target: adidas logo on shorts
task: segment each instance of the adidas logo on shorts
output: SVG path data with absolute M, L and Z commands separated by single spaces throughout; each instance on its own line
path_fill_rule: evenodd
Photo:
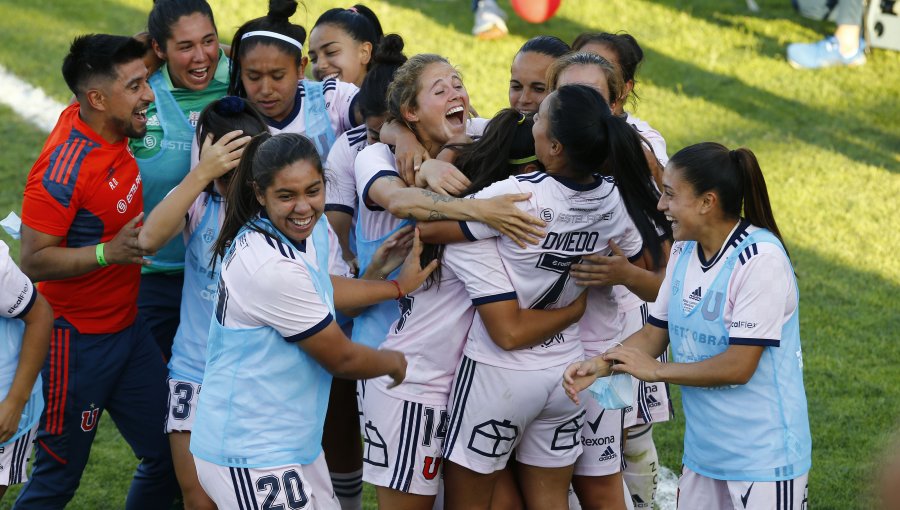
M 598 460 L 601 461 L 606 461 L 611 460 L 616 458 L 616 452 L 610 447 L 612 446 L 608 446 L 601 455 Z

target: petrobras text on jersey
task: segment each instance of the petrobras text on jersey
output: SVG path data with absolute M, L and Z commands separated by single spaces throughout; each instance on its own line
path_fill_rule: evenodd
M 547 234 L 542 245 L 542 249 L 560 250 L 568 252 L 572 252 L 591 253 L 596 251 L 596 246 L 599 239 L 599 233 L 595 231 L 578 231 L 558 233 L 550 231 Z

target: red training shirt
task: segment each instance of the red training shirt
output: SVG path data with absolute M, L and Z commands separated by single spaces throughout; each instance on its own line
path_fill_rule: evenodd
M 143 204 L 140 175 L 126 138 L 110 145 L 79 118 L 80 104 L 74 103 L 64 110 L 31 170 L 26 184 L 22 209 L 23 223 L 37 231 L 62 238 L 61 247 L 83 247 L 110 241 L 123 226 L 143 210 Z M 82 334 L 97 334 L 118 332 L 132 324 L 136 318 L 140 265 L 132 264 L 99 268 L 81 276 L 59 280 L 41 282 L 37 287 L 53 307 L 56 318 L 64 317 Z

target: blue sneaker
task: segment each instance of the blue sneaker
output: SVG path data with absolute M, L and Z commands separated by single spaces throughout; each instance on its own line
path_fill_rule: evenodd
M 866 63 L 866 57 L 864 52 L 865 46 L 865 41 L 861 38 L 858 50 L 849 57 L 842 56 L 839 50 L 839 42 L 833 35 L 815 43 L 794 43 L 787 46 L 787 59 L 790 65 L 797 69 L 815 69 L 836 66 L 859 66 Z

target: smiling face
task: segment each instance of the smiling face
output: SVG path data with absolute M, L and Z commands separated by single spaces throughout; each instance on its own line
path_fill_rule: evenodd
M 325 182 L 322 173 L 309 161 L 301 159 L 290 164 L 278 171 L 274 176 L 271 184 L 264 190 L 256 189 L 256 198 L 265 211 L 274 226 L 293 242 L 299 242 L 309 237 L 316 223 L 323 213 L 325 205 Z
M 272 44 L 259 43 L 241 56 L 241 80 L 249 102 L 264 115 L 277 121 L 283 121 L 293 110 L 299 80 L 303 72 L 303 63 L 298 66 L 294 57 Z
M 671 222 L 674 239 L 678 241 L 698 239 L 699 227 L 703 221 L 703 215 L 706 208 L 703 195 L 697 195 L 693 186 L 683 178 L 681 170 L 670 164 L 665 167 L 663 175 L 663 188 L 657 208 L 665 214 L 667 219 Z
M 597 66 L 593 65 L 582 65 L 577 64 L 566 67 L 560 74 L 558 80 L 558 87 L 573 84 L 580 84 L 589 86 L 597 89 L 606 102 L 610 105 L 610 96 L 607 77 L 603 70 Z
M 551 56 L 535 52 L 525 52 L 517 54 L 512 63 L 509 90 L 509 102 L 511 107 L 523 113 L 532 113 L 537 112 L 540 104 L 549 92 L 546 82 L 546 71 L 555 59 Z
M 372 44 L 368 42 L 361 42 L 354 39 L 344 30 L 340 27 L 332 24 L 321 24 L 312 29 L 309 40 L 309 59 L 312 65 L 312 73 L 315 79 L 321 81 L 331 78 L 361 86 L 367 67 L 372 55 Z
M 194 13 L 179 18 L 171 27 L 171 35 L 165 42 L 165 46 L 161 47 L 157 41 L 153 41 L 153 48 L 159 58 L 165 60 L 174 87 L 198 91 L 206 89 L 216 72 L 218 60 L 219 43 L 213 22 L 206 15 L 199 13 Z
M 469 108 L 469 98 L 460 76 L 451 65 L 441 62 L 436 62 L 427 65 L 419 76 L 417 84 L 416 106 L 407 108 L 403 114 L 406 121 L 414 125 L 421 142 L 427 147 L 441 147 L 453 138 L 461 136 L 465 133 L 467 113 Z
M 93 91 L 88 90 L 88 95 L 99 100 L 106 118 L 105 124 L 109 128 L 103 130 L 115 138 L 114 142 L 124 137 L 135 138 L 142 138 L 146 133 L 146 116 L 147 108 L 154 99 L 154 95 L 146 79 L 147 71 L 142 59 L 137 59 L 130 62 L 116 66 L 117 78 L 106 82 Z

